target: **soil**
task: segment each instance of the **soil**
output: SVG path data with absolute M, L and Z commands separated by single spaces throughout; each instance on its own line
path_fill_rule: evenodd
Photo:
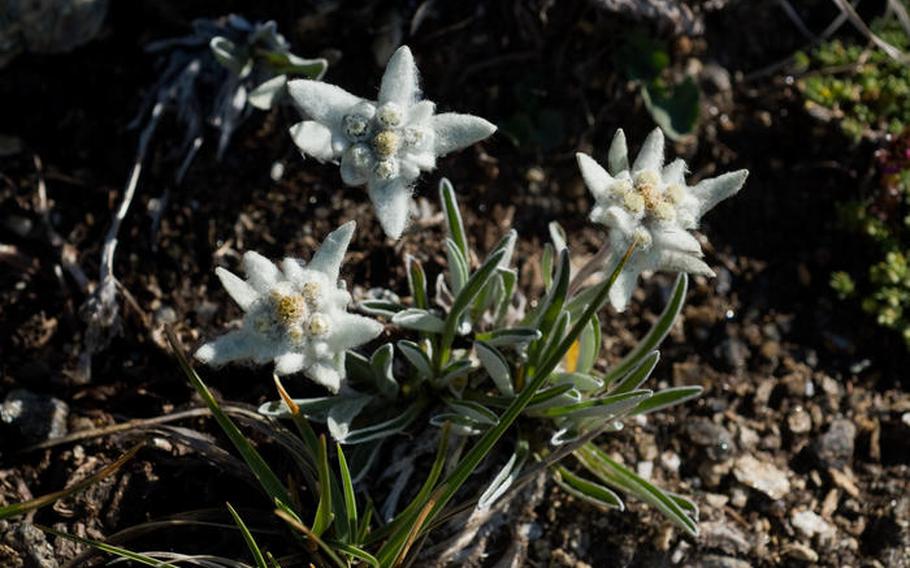
M 607 450 L 663 487 L 692 497 L 700 505 L 701 537 L 685 537 L 652 508 L 630 499 L 624 512 L 598 510 L 547 485 L 525 492 L 520 524 L 490 529 L 481 565 L 493 565 L 524 540 L 529 566 L 910 566 L 910 407 L 906 346 L 829 289 L 831 271 L 863 267 L 864 244 L 837 224 L 836 205 L 868 184 L 874 147 L 849 144 L 836 127 L 806 115 L 788 67 L 771 67 L 808 43 L 781 10 L 764 2 L 738 2 L 713 11 L 708 3 L 692 2 L 704 11 L 704 35 L 669 38 L 674 72 L 695 73 L 704 96 L 698 133 L 669 151 L 687 159 L 694 179 L 743 167 L 752 172 L 743 193 L 711 212 L 702 228 L 708 261 L 718 278 L 694 279 L 682 317 L 664 346 L 654 384 L 705 386 L 700 400 L 635 421 L 599 441 Z M 0 430 L 0 505 L 46 494 L 95 472 L 137 441 L 137 435 L 104 436 L 22 453 L 21 448 L 56 436 L 200 406 L 163 340 L 161 327 L 171 323 L 188 350 L 240 315 L 213 275 L 214 266 L 236 267 L 244 250 L 307 258 L 327 231 L 352 218 L 359 226 L 342 274 L 346 280 L 405 294 L 403 254 L 415 254 L 435 279 L 445 260 L 439 216 L 424 215 L 398 244 L 385 240 L 363 190 L 343 187 L 336 167 L 301 159 L 285 131 L 296 113 L 287 108 L 255 114 L 239 129 L 220 163 L 209 140 L 181 187 L 174 188 L 173 124 L 166 122 L 152 147 L 136 201 L 122 229 L 114 272 L 132 299 L 124 304 L 122 333 L 92 359 L 90 382 L 78 373 L 86 332 L 78 311 L 87 296 L 70 274 L 59 270 L 60 254 L 48 237 L 48 224 L 75 252 L 77 265 L 96 279 L 101 243 L 133 161 L 137 132 L 127 128 L 154 77 L 154 62 L 141 48 L 152 39 L 186 33 L 192 17 L 220 15 L 207 2 L 114 2 L 101 38 L 65 55 L 22 55 L 0 71 L 0 134 L 20 139 L 22 150 L 0 158 L 0 397 L 23 400 L 38 412 L 29 428 Z M 524 289 L 537 298 L 543 285 L 536 265 L 553 219 L 564 225 L 579 259 L 594 252 L 605 235 L 585 219 L 592 203 L 574 164 L 576 150 L 603 157 L 615 128 L 623 127 L 634 149 L 654 125 L 634 84 L 628 82 L 614 56 L 630 28 L 661 36 L 644 23 L 574 0 L 563 2 L 433 3 L 427 12 L 420 3 L 225 2 L 218 8 L 254 19 L 275 19 L 298 53 L 330 59 L 329 80 L 355 93 L 373 93 L 390 48 L 405 40 L 417 55 L 426 94 L 445 108 L 481 115 L 502 126 L 502 135 L 445 159 L 418 187 L 417 202 L 430 213 L 437 211 L 434 187 L 443 174 L 456 186 L 473 249 L 487 251 L 511 225 L 520 233 L 518 261 Z M 211 420 L 198 416 L 156 429 L 152 440 L 118 474 L 23 521 L 0 522 L 0 565 L 57 567 L 80 548 L 36 530 L 32 522 L 99 539 L 147 521 L 194 509 L 212 517 L 229 500 L 254 522 L 267 515 L 236 460 L 219 448 L 226 443 Z M 658 274 L 645 282 L 628 311 L 606 315 L 604 368 L 634 344 L 661 310 L 671 278 Z M 241 551 L 231 532 L 182 528 L 130 535 L 127 545 L 138 550 Z M 223 399 L 253 406 L 275 397 L 267 369 L 226 368 L 203 376 Z M 811 29 L 823 29 L 837 12 L 821 1 L 800 14 Z M 157 233 L 152 232 L 149 208 L 165 190 L 172 190 Z M 288 385 L 296 396 L 317 396 L 319 389 L 301 381 Z M 45 182 L 49 215 L 43 217 L 38 180 Z M 291 549 L 278 536 L 267 542 L 283 555 Z M 276 161 L 285 167 L 278 182 L 269 175 Z M 262 440 L 267 456 L 280 461 L 278 451 Z

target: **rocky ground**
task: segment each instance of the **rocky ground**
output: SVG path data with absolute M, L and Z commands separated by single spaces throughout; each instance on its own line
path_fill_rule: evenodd
M 910 566 L 910 408 L 906 348 L 829 291 L 830 271 L 862 265 L 863 245 L 837 228 L 835 202 L 856 193 L 869 173 L 873 148 L 848 145 L 835 129 L 806 115 L 787 68 L 773 66 L 806 43 L 783 13 L 760 2 L 739 2 L 713 11 L 707 1 L 680 15 L 647 15 L 649 24 L 609 10 L 619 2 L 454 4 L 414 18 L 416 6 L 277 3 L 253 8 L 237 1 L 225 7 L 253 18 L 276 18 L 298 53 L 331 59 L 330 79 L 354 92 L 372 92 L 389 47 L 406 40 L 417 55 L 427 93 L 446 107 L 480 114 L 503 126 L 503 134 L 440 164 L 459 192 L 473 246 L 486 251 L 510 225 L 518 229 L 522 284 L 535 295 L 542 285 L 536 267 L 551 219 L 563 224 L 578 255 L 591 254 L 604 235 L 585 220 L 591 202 L 573 164 L 577 149 L 602 156 L 616 126 L 625 128 L 634 148 L 653 126 L 636 89 L 625 80 L 614 58 L 621 31 L 636 26 L 672 35 L 674 69 L 694 73 L 704 94 L 699 136 L 674 145 L 697 178 L 744 166 L 752 170 L 746 190 L 707 218 L 705 247 L 718 278 L 694 281 L 682 316 L 665 345 L 655 380 L 662 385 L 703 384 L 702 399 L 628 425 L 600 442 L 614 455 L 669 490 L 689 495 L 700 505 L 701 537 L 684 537 L 652 509 L 631 500 L 628 512 L 601 512 L 547 485 L 532 486 L 515 501 L 512 524 L 494 524 L 478 537 L 477 564 L 524 557 L 533 566 Z M 155 437 L 121 473 L 23 520 L 0 522 L 0 565 L 58 567 L 78 551 L 69 542 L 44 536 L 34 522 L 101 539 L 145 521 L 192 509 L 202 518 L 229 498 L 239 507 L 256 507 L 236 459 L 222 452 L 214 425 L 192 411 L 180 422 L 157 424 L 147 420 L 198 406 L 161 338 L 161 325 L 171 322 L 188 348 L 239 315 L 212 275 L 215 265 L 235 266 L 242 251 L 308 256 L 322 236 L 342 221 L 357 219 L 359 227 L 343 276 L 352 281 L 404 291 L 403 253 L 416 254 L 434 275 L 445 263 L 432 176 L 421 185 L 417 228 L 397 245 L 384 240 L 363 192 L 343 188 L 335 168 L 301 160 L 284 131 L 295 113 L 288 108 L 254 116 L 239 130 L 222 164 L 205 149 L 180 189 L 173 191 L 153 239 L 148 211 L 172 183 L 174 168 L 166 123 L 153 148 L 137 200 L 125 226 L 115 269 L 128 293 L 121 334 L 92 359 L 90 381 L 80 372 L 86 329 L 78 314 L 86 295 L 79 281 L 56 267 L 69 258 L 95 280 L 102 238 L 133 158 L 137 132 L 126 129 L 155 73 L 141 46 L 152 39 L 184 32 L 191 17 L 212 14 L 204 3 L 114 2 L 100 39 L 66 55 L 22 55 L 0 70 L 3 148 L 0 174 L 0 504 L 36 497 L 86 477 L 121 454 L 139 435 Z M 660 310 L 670 279 L 658 274 L 639 291 L 629 312 L 604 316 L 608 364 L 635 342 Z M 266 370 L 226 369 L 205 377 L 225 399 L 253 405 L 273 397 Z M 129 545 L 142 549 L 226 548 L 236 545 L 221 531 L 188 530 L 129 534 Z M 91 431 L 131 420 L 146 421 L 119 435 L 93 437 L 22 453 L 21 448 L 71 433 Z M 837 14 L 821 2 L 803 15 L 808 25 L 821 29 Z M 285 169 L 277 181 L 270 175 L 277 160 Z M 301 397 L 318 392 L 296 384 Z

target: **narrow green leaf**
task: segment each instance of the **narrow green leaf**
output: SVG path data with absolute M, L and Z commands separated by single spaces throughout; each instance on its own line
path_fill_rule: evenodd
M 316 544 L 318 548 L 322 550 L 334 564 L 338 568 L 348 568 L 348 566 L 338 555 L 336 551 L 317 534 L 303 524 L 300 520 L 295 517 L 285 508 L 278 507 L 274 512 L 277 516 L 283 520 L 293 528 L 306 536 Z
M 651 396 L 652 391 L 648 390 L 632 391 L 585 400 L 577 403 L 565 406 L 549 407 L 535 412 L 540 415 L 553 418 L 561 417 L 578 418 L 584 418 L 595 416 L 599 418 L 614 416 L 634 407 L 641 401 Z
M 494 347 L 515 346 L 525 345 L 540 338 L 541 334 L 538 330 L 526 327 L 518 327 L 514 328 L 499 329 L 489 332 L 477 334 L 477 339 L 483 341 L 487 344 Z
M 514 396 L 514 391 L 511 373 L 508 362 L 502 354 L 493 346 L 481 340 L 477 340 L 474 344 L 475 351 L 481 363 L 502 395 L 507 396 Z
M 580 499 L 601 507 L 612 508 L 623 511 L 625 507 L 623 501 L 615 492 L 604 486 L 576 475 L 561 465 L 555 467 L 555 479 L 560 487 L 568 493 Z
M 375 568 L 381 568 L 379 561 L 372 555 L 360 548 L 352 545 L 340 543 L 333 543 L 337 550 L 351 557 L 365 562 Z
M 429 309 L 429 301 L 427 291 L 427 282 L 425 273 L 421 263 L 409 253 L 406 257 L 406 264 L 409 288 L 415 307 L 419 309 Z
M 349 535 L 357 535 L 358 531 L 358 513 L 356 499 L 353 486 L 353 483 L 348 465 L 341 445 L 336 442 L 336 450 L 343 491 L 344 501 L 350 530 Z
M 226 505 L 229 512 L 233 518 L 241 533 L 251 553 L 258 568 L 269 568 L 263 555 L 257 543 L 244 522 L 232 505 L 228 502 Z
M 398 313 L 406 309 L 403 305 L 387 300 L 367 300 L 357 304 L 360 310 L 370 315 L 386 317 L 392 318 Z
M 676 279 L 670 300 L 661 315 L 646 335 L 633 350 L 622 359 L 605 377 L 605 381 L 608 385 L 622 377 L 639 364 L 642 359 L 659 346 L 669 332 L 684 304 L 688 283 L 687 273 L 680 273 Z
M 126 560 L 130 560 L 146 566 L 151 566 L 157 568 L 178 568 L 176 565 L 157 559 L 147 555 L 131 551 L 127 549 L 102 542 L 77 536 L 62 532 L 46 526 L 35 524 L 34 526 L 40 530 L 63 539 L 87 546 L 91 547 Z
M 390 342 L 378 347 L 369 360 L 372 368 L 377 389 L 383 397 L 394 400 L 397 396 L 399 391 L 399 386 L 392 372 L 394 353 L 394 347 Z
M 384 422 L 350 431 L 345 438 L 344 443 L 348 445 L 360 444 L 386 437 L 399 433 L 412 423 L 422 411 L 425 406 L 425 402 L 421 401 L 411 403 L 408 409 L 394 418 Z
M 609 392 L 615 394 L 632 391 L 639 388 L 650 376 L 659 361 L 659 351 L 653 351 L 641 359 L 640 363 L 624 377 L 613 385 Z
M 574 453 L 581 464 L 606 483 L 633 495 L 656 508 L 675 524 L 694 537 L 698 537 L 698 527 L 696 522 L 686 514 L 685 510 L 673 499 L 660 489 L 645 480 L 623 465 L 613 460 L 604 452 L 592 443 L 587 443 Z
M 404 328 L 433 333 L 443 333 L 446 328 L 446 322 L 435 315 L 428 311 L 415 308 L 409 308 L 399 312 L 392 317 L 392 323 Z
M 542 254 L 540 264 L 541 276 L 543 280 L 545 290 L 549 291 L 552 286 L 554 276 L 553 273 L 553 268 L 554 260 L 556 255 L 555 250 L 551 243 L 545 243 Z
M 291 503 L 290 495 L 285 487 L 258 452 L 241 432 L 234 423 L 223 411 L 211 392 L 191 366 L 180 348 L 172 329 L 168 328 L 166 333 L 172 349 L 177 358 L 180 365 L 190 382 L 207 406 L 219 425 L 231 441 L 266 493 L 272 499 L 277 499 L 285 503 Z
M 440 199 L 446 219 L 450 239 L 455 243 L 465 259 L 469 259 L 469 250 L 465 231 L 460 211 L 458 206 L 453 187 L 448 179 L 444 178 L 440 181 L 439 189 Z
M 326 436 L 322 434 L 319 440 L 318 472 L 319 478 L 319 496 L 317 508 L 312 526 L 312 531 L 315 535 L 320 537 L 331 526 L 334 516 L 332 510 L 332 495 L 331 478 L 328 460 Z
M 703 390 L 701 386 L 684 386 L 664 389 L 655 393 L 648 399 L 638 404 L 631 414 L 636 415 L 645 414 L 659 410 L 699 397 Z
M 551 378 L 551 384 L 556 385 L 570 385 L 582 392 L 586 392 L 595 391 L 601 389 L 604 385 L 603 381 L 595 376 L 583 373 L 574 372 L 572 373 L 554 373 Z
M 422 379 L 427 379 L 432 377 L 432 364 L 426 353 L 422 350 L 418 344 L 408 340 L 400 340 L 397 344 L 399 349 L 405 357 L 415 368 Z
M 529 453 L 529 447 L 527 441 L 523 440 L 519 440 L 514 451 L 507 462 L 500 470 L 479 498 L 475 509 L 486 509 L 493 505 L 511 486 L 518 477 Z
M 446 246 L 448 265 L 450 278 L 449 283 L 453 293 L 458 294 L 463 288 L 469 277 L 469 273 L 468 262 L 456 243 L 451 239 L 447 238 L 445 242 Z
M 517 283 L 518 275 L 516 270 L 510 269 L 498 268 L 497 273 L 500 280 L 502 293 L 497 307 L 494 319 L 496 327 L 500 326 L 507 316 L 509 309 L 513 301 L 515 287 Z
M 489 425 L 497 423 L 499 418 L 497 414 L 479 403 L 467 400 L 458 400 L 447 398 L 442 399 L 446 405 L 458 414 L 469 418 L 481 423 Z

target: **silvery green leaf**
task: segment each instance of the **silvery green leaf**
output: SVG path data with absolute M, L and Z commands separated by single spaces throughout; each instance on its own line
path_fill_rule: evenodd
M 513 346 L 517 346 L 526 345 L 540 338 L 541 334 L 538 330 L 526 327 L 516 327 L 512 328 L 498 329 L 485 334 L 482 337 L 487 344 L 494 347 Z
M 555 250 L 552 244 L 548 242 L 544 244 L 540 265 L 542 278 L 544 283 L 544 289 L 549 291 L 552 286 L 553 280 L 553 263 L 555 255 Z
M 555 250 L 558 254 L 567 249 L 567 239 L 565 231 L 559 223 L 553 220 L 548 226 L 550 236 Z
M 469 271 L 467 261 L 459 249 L 456 243 L 451 239 L 447 238 L 445 242 L 448 260 L 450 278 L 449 283 L 452 291 L 457 295 L 463 288 L 469 277 Z
M 512 485 L 518 477 L 529 453 L 527 441 L 521 440 L 517 443 L 516 448 L 505 465 L 500 470 L 478 500 L 475 510 L 482 510 L 487 509 L 495 503 Z
M 497 414 L 489 409 L 478 403 L 472 401 L 451 399 L 445 398 L 444 402 L 451 410 L 460 415 L 471 419 L 481 424 L 488 425 L 494 425 L 499 422 L 499 418 Z
M 372 368 L 368 359 L 355 351 L 351 351 L 346 354 L 345 364 L 347 376 L 351 378 L 353 381 L 367 383 L 372 382 Z
M 250 105 L 261 110 L 270 110 L 274 105 L 286 92 L 287 75 L 278 75 L 267 80 L 259 85 L 250 92 L 248 96 L 248 101 Z
M 624 171 L 629 170 L 629 164 L 626 138 L 623 129 L 618 129 L 615 134 L 610 147 L 608 155 L 608 161 L 609 173 L 615 176 Z
M 605 375 L 605 382 L 609 385 L 625 375 L 634 368 L 640 364 L 641 360 L 651 352 L 658 348 L 672 327 L 683 306 L 688 286 L 688 276 L 682 272 L 677 277 L 668 303 L 659 317 L 649 331 L 633 350 L 629 353 Z
M 475 368 L 472 362 L 468 359 L 459 359 L 449 364 L 442 370 L 439 384 L 452 386 L 453 382 L 465 376 Z M 456 386 L 455 391 L 459 391 L 461 390 Z
M 492 135 L 497 130 L 496 126 L 484 119 L 472 115 L 452 113 L 443 113 L 433 116 L 433 128 L 435 132 L 435 153 L 440 156 L 459 150 L 485 139 Z
M 703 390 L 701 386 L 685 386 L 681 387 L 672 387 L 658 391 L 649 398 L 638 404 L 631 414 L 635 415 L 646 414 L 676 405 L 700 396 Z
M 231 41 L 225 37 L 217 36 L 210 40 L 210 48 L 217 61 L 223 66 L 235 74 L 240 74 L 242 71 L 246 62 L 246 57 L 243 56 L 240 49 Z
M 445 326 L 444 321 L 438 317 L 427 311 L 414 308 L 408 308 L 397 313 L 393 316 L 391 322 L 404 328 L 433 333 L 442 333 Z
M 494 382 L 498 390 L 505 396 L 514 396 L 514 391 L 511 373 L 509 365 L 504 356 L 493 346 L 483 341 L 477 340 L 474 345 L 475 351 L 481 363 Z
M 439 185 L 439 196 L 445 216 L 449 238 L 455 243 L 465 259 L 469 258 L 469 251 L 466 234 L 461 213 L 458 205 L 453 186 L 447 178 L 442 178 Z
M 653 351 L 641 359 L 641 362 L 625 376 L 611 386 L 610 393 L 615 394 L 632 391 L 639 388 L 650 376 L 659 361 L 659 352 Z
M 554 396 L 549 396 L 543 400 L 533 400 L 534 404 L 529 404 L 525 411 L 528 415 L 535 416 L 545 416 L 544 412 L 550 408 L 563 407 L 581 403 L 582 399 L 581 393 L 576 389 L 569 385 L 559 385 L 549 388 Z
M 414 302 L 415 307 L 422 309 L 427 309 L 429 305 L 427 293 L 427 282 L 425 272 L 421 263 L 409 253 L 406 257 L 406 264 L 409 289 Z
M 418 404 L 411 404 L 404 412 L 391 419 L 384 422 L 349 431 L 344 442 L 349 445 L 366 443 L 397 434 L 401 432 L 411 424 L 420 414 L 423 411 L 424 405 Z
M 599 390 L 604 387 L 604 382 L 600 379 L 592 375 L 578 372 L 573 372 L 569 373 L 556 373 L 552 375 L 550 381 L 552 385 L 572 385 L 574 388 L 583 393 Z
M 589 322 L 584 329 L 578 339 L 578 351 L 575 362 L 574 372 L 589 373 L 593 367 L 600 352 L 601 342 L 601 330 L 599 318 L 595 315 Z
M 337 397 L 318 397 L 320 398 L 297 399 L 293 399 L 295 403 L 300 407 L 301 414 L 311 420 L 322 422 L 326 420 L 328 412 L 337 402 Z M 290 418 L 290 412 L 288 408 L 282 400 L 277 400 L 264 403 L 259 407 L 258 411 L 261 415 L 277 418 Z
M 407 340 L 400 340 L 397 344 L 399 349 L 402 353 L 415 368 L 421 378 L 425 380 L 433 376 L 432 364 L 428 354 L 423 351 L 418 344 Z
M 371 315 L 376 316 L 393 317 L 398 313 L 406 309 L 403 305 L 387 300 L 367 300 L 362 302 L 358 305 L 359 309 Z
M 399 390 L 399 386 L 393 374 L 393 369 L 394 348 L 391 343 L 387 343 L 376 349 L 370 359 L 370 363 L 373 373 L 376 386 L 381 395 L 389 399 L 393 400 L 397 397 Z
M 617 509 L 623 511 L 625 507 L 621 499 L 615 492 L 604 486 L 576 475 L 562 466 L 557 466 L 554 478 L 562 490 L 582 500 L 601 507 Z
M 487 430 L 491 425 L 483 423 L 466 416 L 455 413 L 440 413 L 430 418 L 430 424 L 436 427 L 443 427 L 447 422 L 450 426 L 450 432 L 455 435 L 468 436 L 472 436 L 480 434 Z
M 553 418 L 568 417 L 572 419 L 579 419 L 593 417 L 600 419 L 612 418 L 627 411 L 652 395 L 652 390 L 638 390 L 612 395 L 608 395 L 563 406 L 553 406 L 539 411 L 540 415 Z
M 328 429 L 334 439 L 339 442 L 344 443 L 349 433 L 351 424 L 354 420 L 371 400 L 371 397 L 364 395 L 343 398 L 334 404 L 328 412 L 327 421 Z

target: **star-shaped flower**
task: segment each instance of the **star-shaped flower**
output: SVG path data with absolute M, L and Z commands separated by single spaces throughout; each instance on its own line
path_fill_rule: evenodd
M 663 270 L 713 276 L 714 272 L 702 261 L 703 253 L 697 239 L 688 231 L 697 227 L 703 215 L 721 201 L 737 193 L 745 182 L 748 172 L 741 170 L 704 180 L 691 188 L 685 183 L 686 163 L 680 158 L 664 166 L 664 135 L 658 127 L 646 139 L 630 169 L 625 136 L 622 130 L 617 131 L 609 150 L 608 171 L 586 154 L 578 153 L 577 158 L 585 182 L 595 198 L 596 204 L 591 213 L 591 219 L 608 227 L 610 252 L 607 262 L 621 257 L 636 238 L 639 246 L 610 291 L 611 304 L 619 310 L 625 309 L 638 278 L 643 271 Z
M 421 172 L 434 170 L 437 157 L 466 147 L 490 136 L 497 129 L 493 124 L 476 116 L 453 113 L 435 114 L 435 103 L 420 98 L 417 69 L 410 50 L 405 45 L 396 51 L 388 62 L 381 84 L 378 101 L 362 99 L 336 86 L 314 80 L 297 80 L 289 82 L 289 92 L 297 104 L 311 119 L 295 124 L 291 129 L 292 137 L 303 153 L 323 161 L 340 160 L 342 181 L 349 186 L 366 185 L 381 225 L 388 236 L 398 239 L 407 224 L 412 187 Z
M 274 361 L 276 374 L 285 375 L 303 371 L 309 378 L 337 393 L 345 376 L 345 352 L 377 337 L 384 327 L 370 318 L 347 313 L 345 309 L 352 299 L 339 277 L 340 266 L 356 224 L 352 221 L 342 226 L 327 237 L 308 265 L 297 259 L 285 258 L 280 268 L 256 252 L 244 253 L 243 266 L 247 277 L 246 281 L 219 266 L 216 273 L 229 294 L 245 312 L 241 328 L 203 345 L 195 352 L 195 358 L 214 367 L 233 361 L 251 361 L 258 364 Z

